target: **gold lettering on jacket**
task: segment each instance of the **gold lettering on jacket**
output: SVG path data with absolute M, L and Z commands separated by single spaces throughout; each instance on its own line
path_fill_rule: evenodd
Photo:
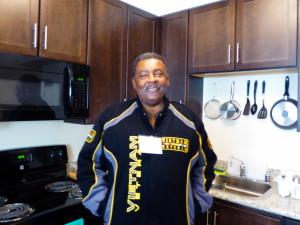
M 188 152 L 189 148 L 189 140 L 187 139 L 175 137 L 162 137 L 162 149 L 165 150 L 180 151 L 186 153 Z
M 127 208 L 127 212 L 131 212 L 132 211 L 137 212 L 140 208 L 136 201 L 140 200 L 140 193 L 136 190 L 141 186 L 139 182 L 139 178 L 141 178 L 141 171 L 138 169 L 143 165 L 141 164 L 142 160 L 137 158 L 142 155 L 138 148 L 138 136 L 130 136 L 129 138 L 130 142 L 129 147 L 130 151 L 129 156 L 130 161 L 129 164 L 129 170 L 128 191 L 128 195 L 127 202 L 128 206 Z

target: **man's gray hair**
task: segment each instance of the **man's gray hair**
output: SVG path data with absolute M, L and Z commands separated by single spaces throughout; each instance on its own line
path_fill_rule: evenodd
M 166 61 L 163 56 L 160 55 L 156 53 L 152 52 L 146 52 L 148 53 L 144 53 L 138 56 L 133 63 L 133 71 L 132 69 L 133 76 L 135 76 L 136 68 L 138 63 L 143 60 L 150 59 L 157 59 L 161 60 L 164 64 L 167 70 L 166 63 Z

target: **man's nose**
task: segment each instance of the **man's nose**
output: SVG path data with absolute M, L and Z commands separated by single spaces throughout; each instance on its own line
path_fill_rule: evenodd
M 157 81 L 157 77 L 153 74 L 155 73 L 150 73 L 149 77 L 149 81 L 153 82 Z

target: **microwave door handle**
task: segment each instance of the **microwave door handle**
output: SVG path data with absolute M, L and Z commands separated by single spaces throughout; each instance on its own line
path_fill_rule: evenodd
M 72 99 L 73 101 L 72 96 L 73 98 L 72 93 L 73 95 L 72 90 L 72 82 L 74 78 L 73 76 L 73 72 L 69 63 L 68 68 L 69 77 L 68 84 L 69 82 L 68 87 L 68 100 L 69 106 L 70 106 L 74 105 L 71 103 L 73 103 Z
M 90 88 L 89 83 L 90 85 L 89 81 L 90 82 L 89 78 L 87 78 L 87 99 L 86 97 L 87 102 L 86 107 L 88 110 L 89 106 L 89 98 Z

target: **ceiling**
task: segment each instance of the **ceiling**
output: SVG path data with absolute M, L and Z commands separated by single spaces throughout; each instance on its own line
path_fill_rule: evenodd
M 209 4 L 214 2 L 223 1 L 221 0 L 170 0 L 119 0 L 121 1 L 146 11 L 153 14 L 157 16 L 161 16 L 172 13 L 192 8 L 197 6 Z

